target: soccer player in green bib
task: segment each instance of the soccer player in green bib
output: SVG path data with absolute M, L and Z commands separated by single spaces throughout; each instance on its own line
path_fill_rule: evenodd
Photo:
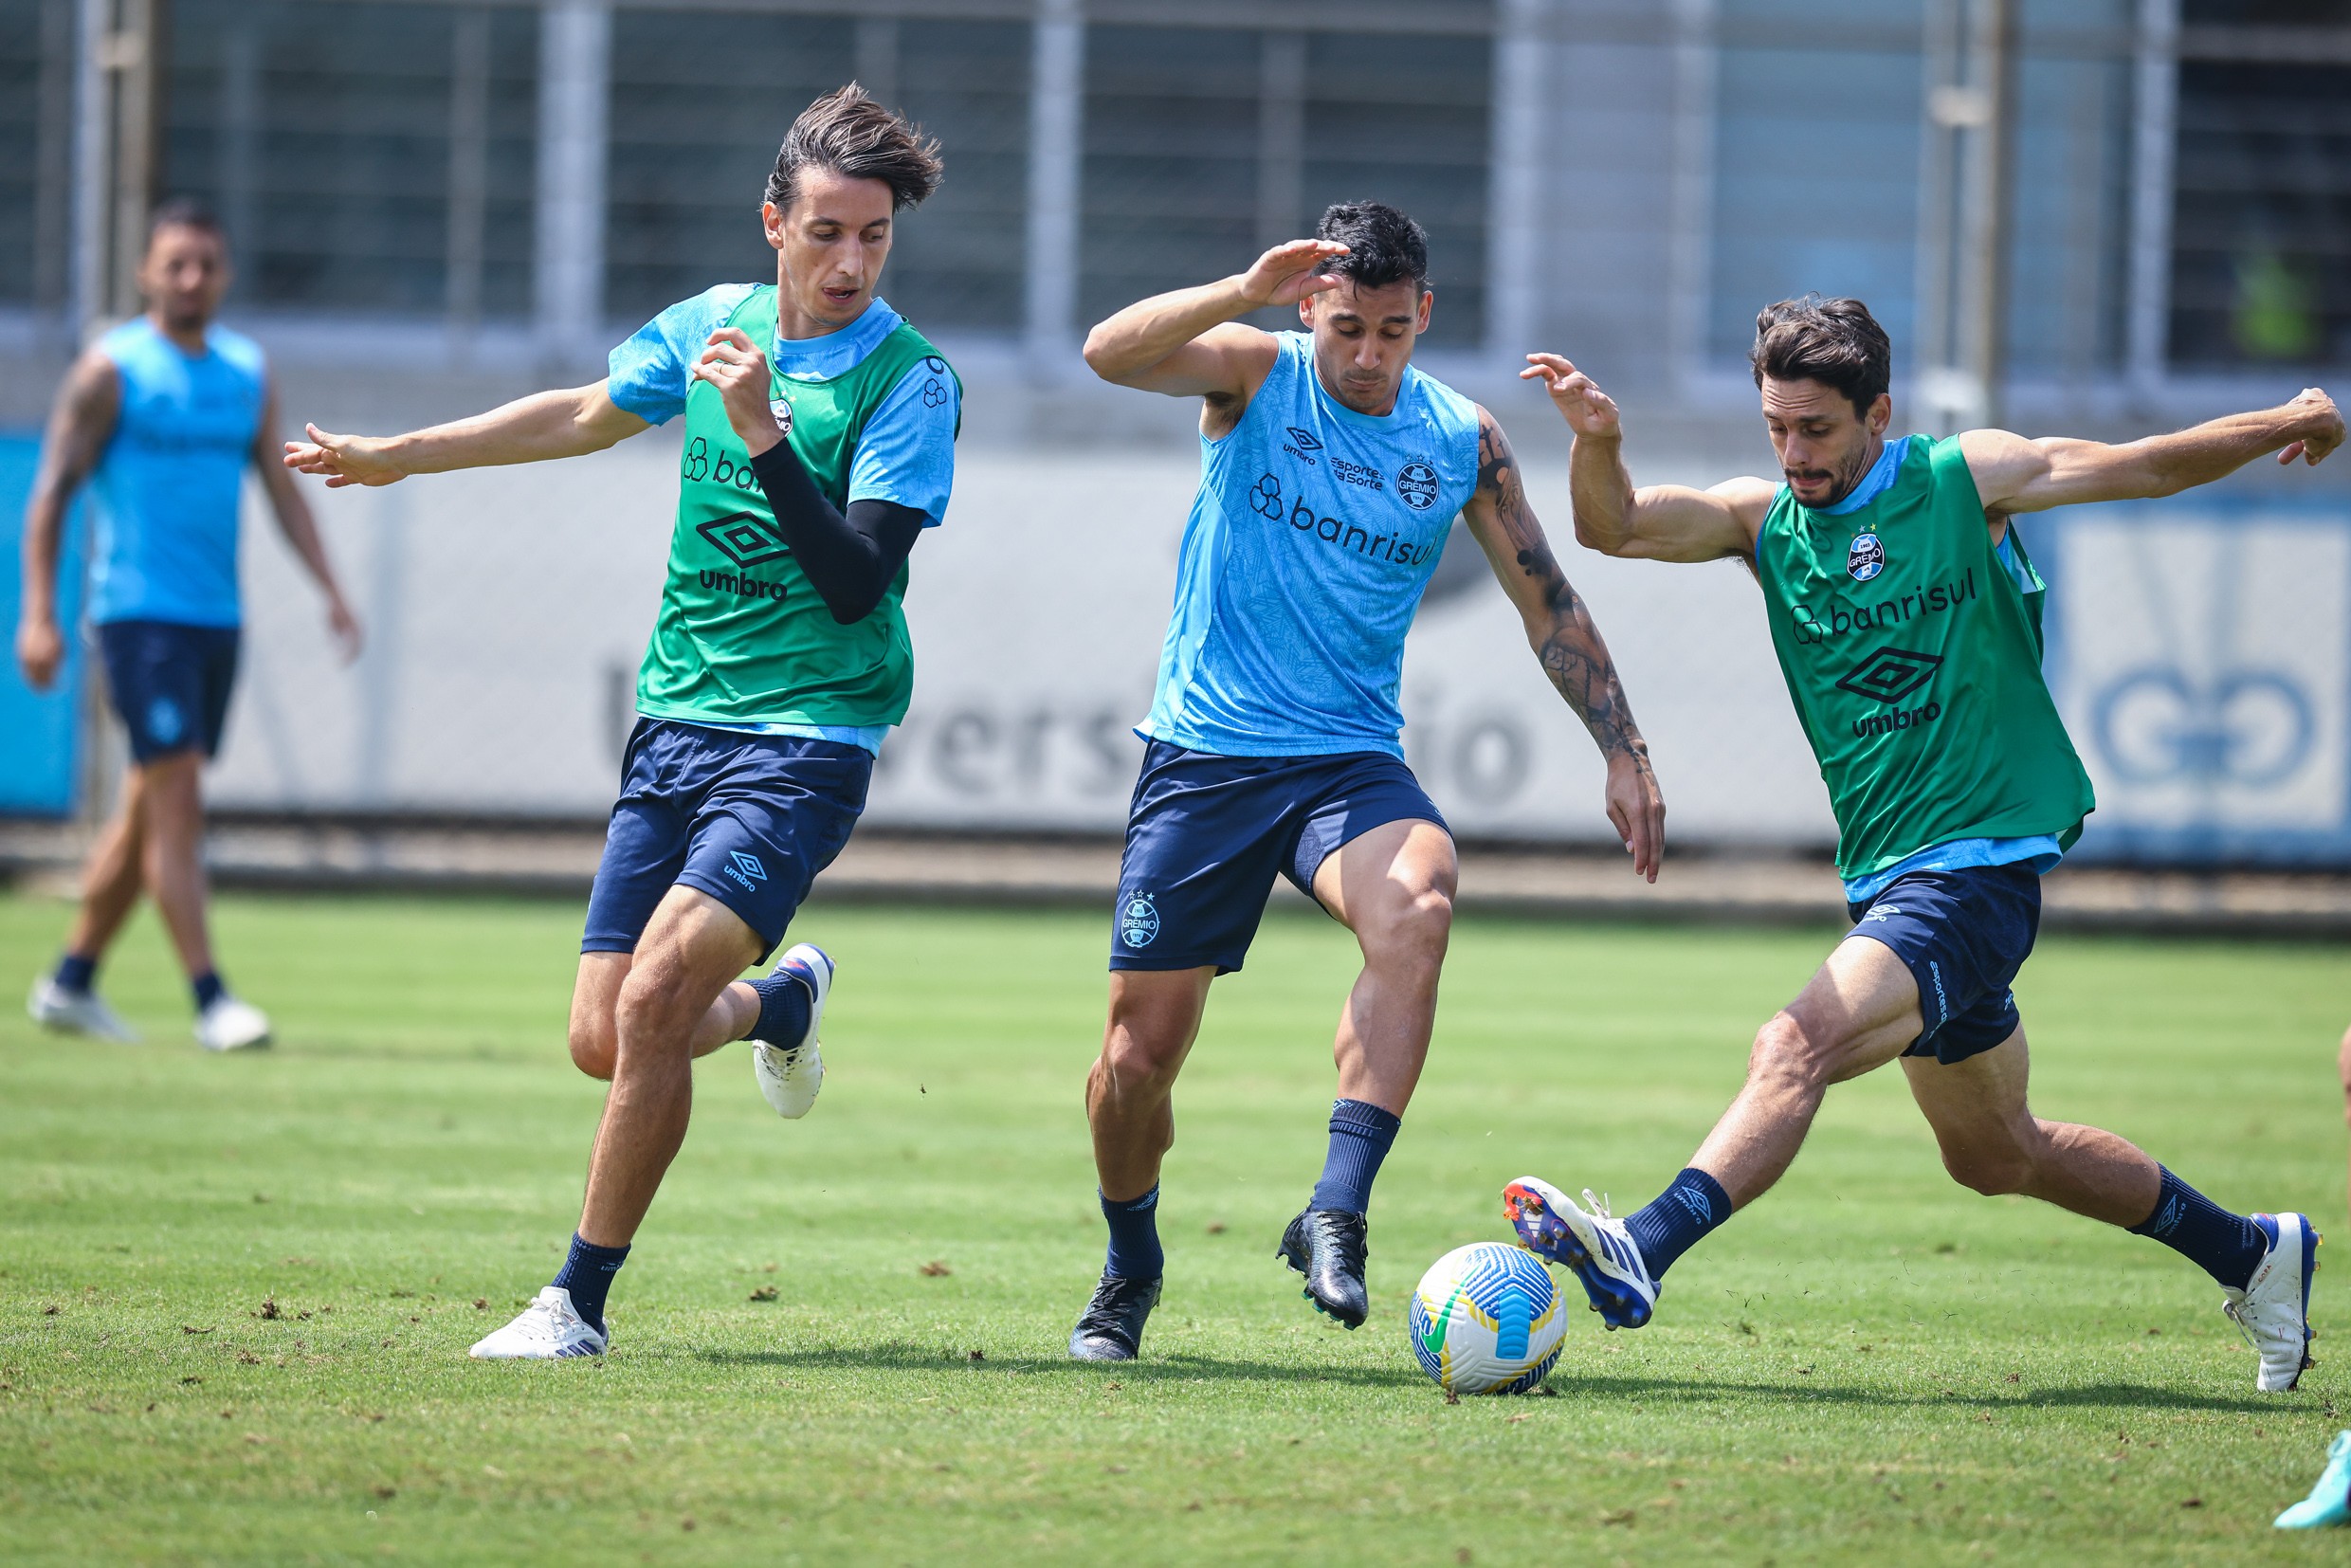
M 1648 1322 L 1668 1266 L 1699 1239 L 1766 1192 L 1793 1161 L 1829 1086 L 1899 1059 L 1954 1179 L 1984 1194 L 2024 1194 L 2165 1243 L 2205 1268 L 2224 1290 L 2224 1308 L 2258 1353 L 2260 1391 L 2292 1389 L 2307 1361 L 2307 1294 L 2317 1233 L 2305 1215 L 2231 1213 L 2114 1133 L 2040 1119 L 2027 1105 L 2028 1047 L 2011 987 L 2038 930 L 2041 878 L 2075 842 L 2094 798 L 2041 674 L 2043 585 L 2014 519 L 2065 504 L 2163 496 L 2215 480 L 2266 454 L 2315 465 L 2344 441 L 2344 423 L 2324 392 L 2307 390 L 2288 404 L 2120 446 L 1988 430 L 1888 441 L 1890 345 L 1861 301 L 1806 298 L 1760 313 L 1751 363 L 1783 481 L 1739 478 L 1707 489 L 1633 485 L 1622 461 L 1619 411 L 1585 374 L 1556 355 L 1532 355 L 1524 376 L 1541 379 L 1575 433 L 1571 479 L 1578 540 L 1608 555 L 1679 562 L 1742 559 L 1759 582 L 1784 679 L 1831 793 L 1852 929 L 1801 993 L 1756 1034 L 1744 1088 L 1663 1195 L 1622 1219 L 1531 1176 L 1508 1184 L 1504 1206 L 1526 1246 L 1574 1269 L 1611 1329 Z
M 588 913 L 569 1031 L 574 1062 L 611 1085 L 593 1147 L 582 1212 L 564 1267 L 520 1316 L 471 1347 L 477 1359 L 542 1359 L 603 1354 L 607 1291 L 687 1129 L 694 1058 L 749 1037 L 758 1087 L 780 1116 L 806 1115 L 823 1080 L 816 1032 L 835 973 L 829 957 L 807 942 L 792 946 L 761 980 L 735 978 L 775 950 L 814 876 L 835 858 L 858 820 L 882 738 L 908 708 L 913 657 L 902 604 L 911 546 L 948 504 L 961 387 L 942 357 L 875 294 L 899 211 L 928 197 L 942 177 L 938 147 L 851 85 L 816 101 L 793 123 L 768 181 L 762 217 L 778 263 L 775 284 L 723 284 L 669 308 L 611 353 L 609 377 L 582 388 L 539 393 L 466 421 L 381 440 L 309 431 L 285 461 L 336 485 L 591 453 L 683 413 L 680 486 L 664 592 L 639 677 L 636 723 Z

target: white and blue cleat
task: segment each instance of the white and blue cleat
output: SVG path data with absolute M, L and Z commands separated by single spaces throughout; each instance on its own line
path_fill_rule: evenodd
M 791 975 L 805 985 L 811 994 L 810 1020 L 802 1038 L 790 1042 L 753 1041 L 753 1061 L 756 1081 L 764 1099 L 779 1117 L 794 1121 L 809 1114 L 821 1089 L 825 1069 L 819 1044 L 819 1029 L 835 974 L 834 962 L 820 948 L 806 942 L 791 946 L 777 960 L 770 974 Z
M 1539 1177 L 1523 1176 L 1506 1184 L 1503 1207 L 1524 1248 L 1570 1269 L 1582 1284 L 1593 1306 L 1610 1329 L 1642 1326 L 1649 1322 L 1662 1286 L 1650 1275 L 1624 1222 L 1608 1214 L 1606 1203 L 1585 1189 L 1583 1195 L 1588 1211 Z
M 588 1323 L 574 1309 L 569 1290 L 550 1284 L 515 1320 L 469 1347 L 470 1358 L 488 1360 L 545 1360 L 602 1356 L 609 1346 L 608 1336 Z
M 2305 1529 L 2351 1525 L 2351 1431 L 2340 1431 L 2328 1448 L 2328 1463 L 2307 1498 L 2287 1508 L 2275 1519 L 2274 1527 L 2285 1529 Z
M 2224 1288 L 2224 1311 L 2260 1358 L 2256 1387 L 2262 1393 L 2292 1391 L 2304 1370 L 2313 1364 L 2307 1353 L 2312 1335 L 2307 1322 L 2308 1295 L 2321 1236 L 2305 1214 L 2290 1212 L 2251 1216 L 2270 1242 L 2267 1251 L 2243 1288 Z

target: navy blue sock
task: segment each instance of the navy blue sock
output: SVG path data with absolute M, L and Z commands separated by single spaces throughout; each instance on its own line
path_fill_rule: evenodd
M 53 976 L 54 982 L 61 989 L 78 994 L 86 994 L 92 990 L 97 961 L 96 957 L 68 954 L 62 957 Z
M 226 994 L 226 986 L 216 970 L 209 970 L 204 974 L 192 978 L 191 982 L 191 991 L 197 1011 L 201 1012 L 210 1006 Z
M 1325 1165 L 1310 1198 L 1311 1209 L 1335 1210 L 1359 1214 L 1367 1213 L 1372 1185 L 1399 1130 L 1401 1119 L 1382 1108 L 1363 1102 L 1344 1098 L 1334 1101 Z
M 1139 1197 L 1120 1203 L 1101 1196 L 1101 1207 L 1110 1231 L 1106 1266 L 1107 1272 L 1123 1278 L 1153 1279 L 1163 1273 L 1163 1253 L 1156 1226 L 1156 1212 L 1159 1191 L 1157 1184 Z
M 1733 1206 L 1726 1193 L 1710 1174 L 1694 1167 L 1685 1168 L 1654 1201 L 1626 1217 L 1626 1225 L 1640 1250 L 1652 1281 L 1661 1279 L 1667 1268 L 1693 1245 L 1730 1217 Z
M 629 1247 L 603 1248 L 587 1243 L 577 1233 L 572 1239 L 568 1259 L 552 1283 L 569 1292 L 575 1312 L 599 1333 L 604 1332 L 604 1308 L 613 1277 L 629 1252 Z
M 2239 1288 L 2247 1283 L 2269 1245 L 2269 1238 L 2252 1219 L 2225 1211 L 2159 1165 L 2162 1184 L 2153 1212 L 2144 1223 L 2130 1229 L 2133 1233 L 2160 1240 L 2201 1267 L 2223 1287 Z
M 798 1044 L 808 1031 L 814 995 L 804 981 L 787 973 L 778 973 L 748 982 L 760 998 L 760 1012 L 749 1037 L 785 1048 Z

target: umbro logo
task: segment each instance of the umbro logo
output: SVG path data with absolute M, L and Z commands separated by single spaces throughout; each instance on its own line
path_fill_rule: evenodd
M 1303 451 L 1317 451 L 1322 449 L 1322 444 L 1310 432 L 1299 427 L 1288 427 L 1285 431 L 1294 444 Z
M 1883 647 L 1868 655 L 1835 684 L 1839 689 L 1889 704 L 1898 702 L 1926 684 L 1943 660 L 1936 655 Z
M 792 554 L 772 522 L 747 511 L 725 515 L 699 525 L 695 531 L 740 568 L 749 568 L 782 558 Z
M 756 855 L 740 850 L 730 853 L 728 864 L 722 868 L 730 878 L 748 890 L 768 880 L 769 874 L 763 864 Z

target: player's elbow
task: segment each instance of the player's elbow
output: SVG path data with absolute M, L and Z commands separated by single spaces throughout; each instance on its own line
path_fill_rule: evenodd
M 1131 368 L 1118 352 L 1114 338 L 1106 330 L 1107 322 L 1096 326 L 1089 332 L 1081 352 L 1087 366 L 1102 379 L 1117 384 Z
M 1574 519 L 1574 534 L 1578 544 L 1584 548 L 1608 556 L 1622 556 L 1630 545 L 1630 535 L 1626 530 L 1600 525 L 1579 514 Z

